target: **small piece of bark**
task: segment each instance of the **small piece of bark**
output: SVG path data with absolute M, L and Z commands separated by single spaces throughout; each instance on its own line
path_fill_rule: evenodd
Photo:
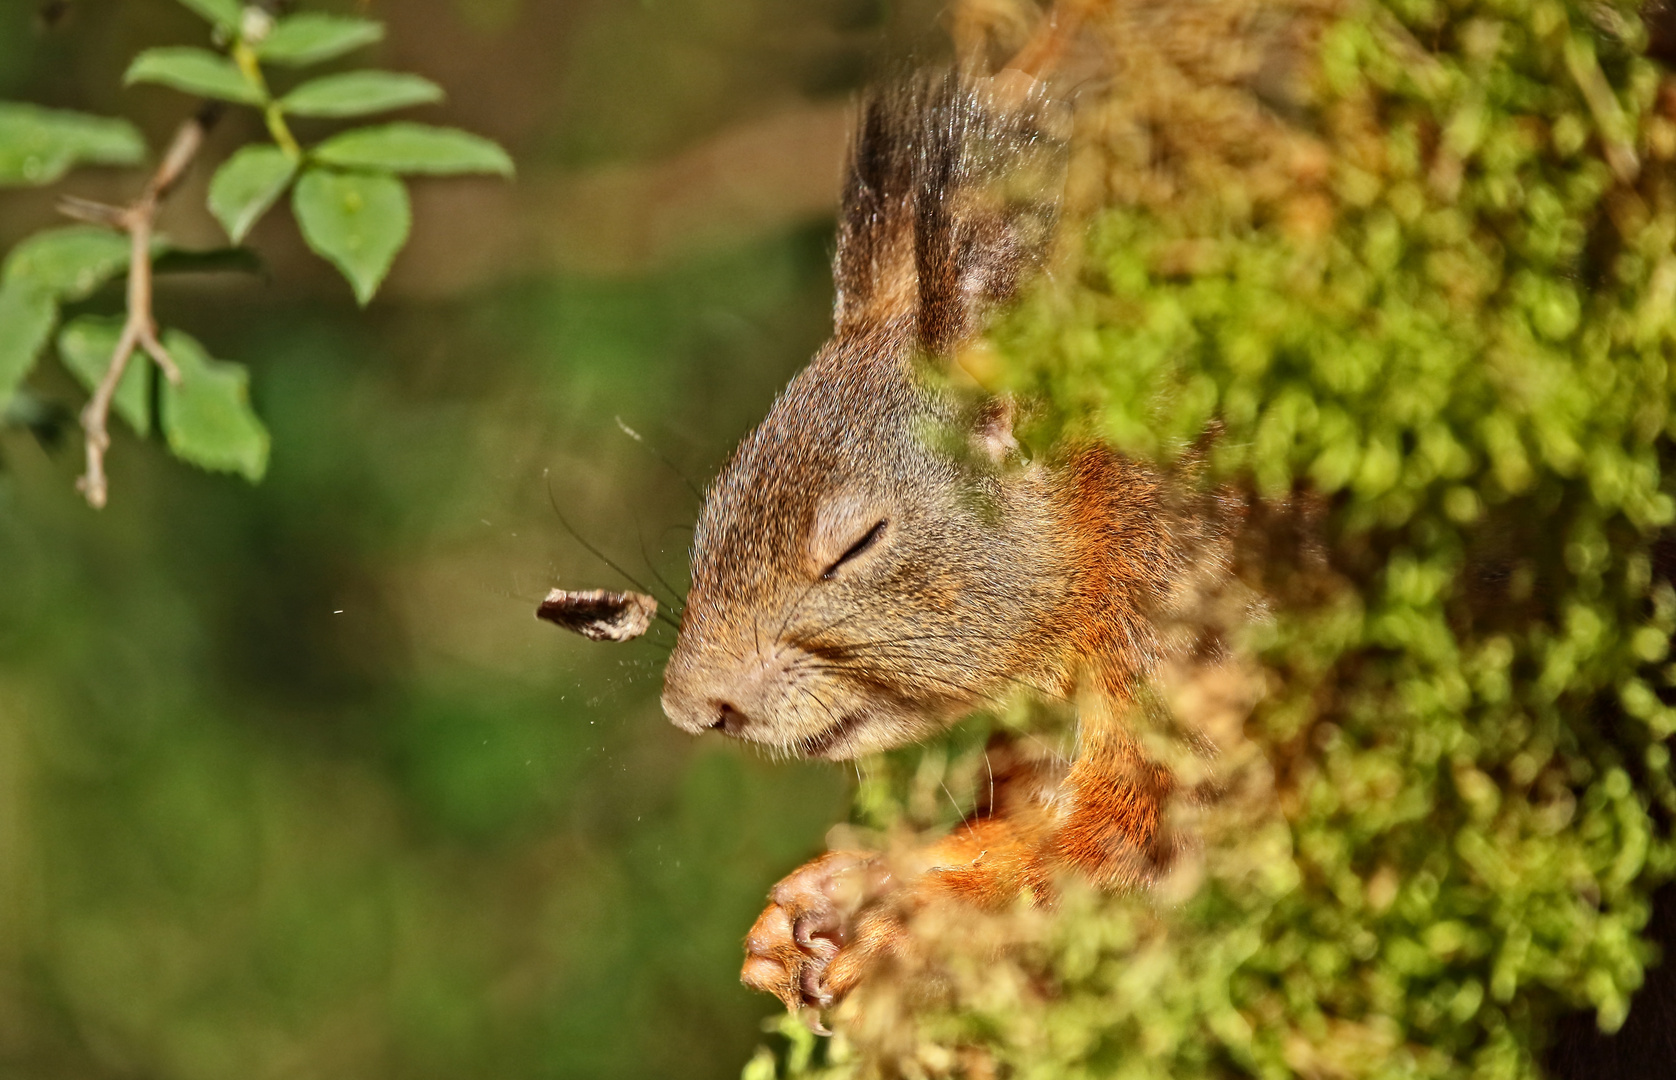
M 657 611 L 657 601 L 651 597 L 637 592 L 614 592 L 603 590 L 569 591 L 553 589 L 537 609 L 537 617 L 551 622 L 596 641 L 626 641 L 639 637 L 647 631 Z

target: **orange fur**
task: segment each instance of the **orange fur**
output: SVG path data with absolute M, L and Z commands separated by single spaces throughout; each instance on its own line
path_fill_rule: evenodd
M 865 895 L 836 953 L 824 958 L 786 947 L 795 919 L 810 907 L 810 892 L 832 889 L 831 869 L 841 863 L 846 873 L 876 857 L 853 854 L 821 856 L 785 879 L 748 939 L 744 983 L 777 995 L 791 1007 L 828 1004 L 845 996 L 879 961 L 907 947 L 906 921 L 927 904 L 951 901 L 996 910 L 1027 896 L 1033 903 L 1051 903 L 1058 877 L 1071 872 L 1105 888 L 1131 888 L 1150 882 L 1169 862 L 1172 847 L 1162 827 L 1163 811 L 1175 783 L 1167 768 L 1148 759 L 1124 722 L 1138 686 L 1172 650 L 1158 624 L 1178 603 L 1189 553 L 1218 562 L 1217 543 L 1185 544 L 1160 476 L 1103 448 L 1080 451 L 1066 470 L 1056 526 L 1074 553 L 1075 572 L 1052 621 L 1063 636 L 1037 638 L 1029 655 L 1018 656 L 1020 672 L 1065 693 L 1084 683 L 1078 753 L 1067 774 L 1056 782 L 1025 768 L 1001 781 L 999 795 L 947 837 L 904 860 L 922 868 L 910 878 L 892 875 Z M 792 992 L 808 982 L 811 993 Z

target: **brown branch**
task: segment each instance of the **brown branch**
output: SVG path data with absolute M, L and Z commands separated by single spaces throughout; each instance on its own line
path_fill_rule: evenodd
M 80 417 L 86 440 L 86 470 L 76 484 L 92 508 L 103 508 L 109 493 L 103 458 L 109 447 L 108 415 L 118 386 L 137 348 L 142 349 L 175 385 L 181 377 L 178 367 L 159 341 L 152 309 L 153 290 L 151 246 L 156 216 L 161 205 L 199 151 L 215 113 L 207 109 L 180 126 L 141 196 L 124 208 L 73 198 L 60 200 L 59 211 L 73 218 L 122 230 L 130 237 L 130 256 L 127 285 L 126 320 L 107 369 Z

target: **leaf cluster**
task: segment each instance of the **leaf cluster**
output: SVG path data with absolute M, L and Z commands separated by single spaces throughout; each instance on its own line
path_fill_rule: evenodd
M 180 0 L 209 23 L 213 47 L 173 46 L 146 49 L 133 59 L 124 78 L 258 110 L 271 141 L 239 148 L 216 171 L 209 186 L 208 207 L 236 246 L 288 191 L 294 217 L 308 246 L 343 272 L 362 306 L 372 299 L 410 233 L 411 211 L 404 176 L 511 175 L 512 161 L 498 145 L 465 131 L 406 121 L 347 128 L 305 147 L 290 128 L 293 118 L 354 120 L 442 100 L 442 88 L 416 74 L 356 69 L 300 79 L 282 94 L 270 88 L 269 68 L 296 72 L 337 59 L 384 38 L 383 24 L 368 19 L 306 11 L 275 18 L 264 9 L 230 0 Z M 186 359 L 175 357 L 181 378 L 153 393 L 149 367 L 124 370 L 112 406 L 141 435 L 149 434 L 155 416 L 175 455 L 207 468 L 236 471 L 255 481 L 265 472 L 269 439 L 247 400 L 248 374 L 236 364 L 210 360 L 198 344 L 177 330 L 161 336 L 169 356 L 177 342 Z M 20 389 L 58 324 L 61 305 L 77 303 L 130 269 L 131 245 L 115 232 L 78 226 L 42 232 L 24 241 L 7 257 L 0 285 L 0 417 L 31 411 Z M 144 141 L 128 121 L 0 101 L 0 186 L 51 184 L 77 165 L 134 165 L 144 157 Z M 56 337 L 65 367 L 92 391 L 119 354 L 120 324 L 83 316 L 66 324 Z M 154 261 L 170 257 L 201 270 L 230 261 L 225 253 L 186 253 L 162 242 L 148 245 Z M 129 311 L 132 318 L 150 320 L 150 312 Z
M 130 63 L 124 82 L 164 85 L 194 95 L 260 109 L 273 143 L 243 147 L 219 168 L 211 182 L 208 206 L 236 244 L 289 189 L 295 216 L 309 246 L 344 272 L 362 305 L 370 301 L 408 235 L 412 218 L 401 175 L 512 174 L 511 159 L 494 143 L 463 131 L 405 121 L 345 130 L 305 149 L 287 123 L 292 118 L 353 119 L 441 101 L 442 88 L 418 75 L 377 70 L 353 70 L 310 78 L 277 96 L 270 87 L 264 66 L 299 70 L 335 59 L 383 38 L 383 25 L 363 18 L 304 12 L 273 19 L 261 9 L 229 2 L 187 4 L 211 20 L 224 47 L 218 51 L 185 45 L 144 50 Z
M 0 327 L 15 327 L 15 335 L 0 334 L 0 378 L 20 379 L 50 337 L 58 321 L 60 305 L 82 300 L 129 267 L 129 244 L 113 232 L 86 226 L 72 226 L 41 232 L 12 249 L 0 270 Z M 236 472 L 255 482 L 264 474 L 269 450 L 268 434 L 250 407 L 247 370 L 241 365 L 211 359 L 201 344 L 181 331 L 169 331 L 163 338 L 182 375 L 179 382 L 161 381 L 157 405 L 161 429 L 174 455 L 206 469 Z M 83 314 L 66 321 L 55 335 L 59 356 L 66 369 L 91 392 L 104 376 L 120 335 L 124 319 Z M 115 410 L 137 435 L 148 436 L 153 428 L 153 390 L 149 367 L 132 365 L 122 374 L 113 402 Z

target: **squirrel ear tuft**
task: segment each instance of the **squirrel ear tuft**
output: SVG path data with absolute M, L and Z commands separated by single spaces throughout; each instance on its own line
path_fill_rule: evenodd
M 872 92 L 861 101 L 842 194 L 834 274 L 837 296 L 834 319 L 839 332 L 866 322 L 887 319 L 913 301 L 911 224 L 917 143 L 916 125 L 922 104 L 913 83 Z
M 946 73 L 908 79 L 863 101 L 844 194 L 835 269 L 838 297 L 836 315 L 839 332 L 866 322 L 912 315 L 921 350 L 941 356 L 978 330 L 984 308 L 1011 298 L 1045 251 L 1054 231 L 1065 141 L 1048 131 L 1060 112 L 1039 92 Z
M 941 102 L 927 114 L 926 148 L 916 201 L 915 244 L 919 336 L 922 349 L 941 356 L 980 330 L 985 310 L 1012 299 L 1025 279 L 1038 267 L 1053 237 L 1064 164 L 1064 142 L 1048 133 L 1051 106 L 1039 92 L 999 94 L 991 80 L 973 81 L 948 78 L 943 85 Z

